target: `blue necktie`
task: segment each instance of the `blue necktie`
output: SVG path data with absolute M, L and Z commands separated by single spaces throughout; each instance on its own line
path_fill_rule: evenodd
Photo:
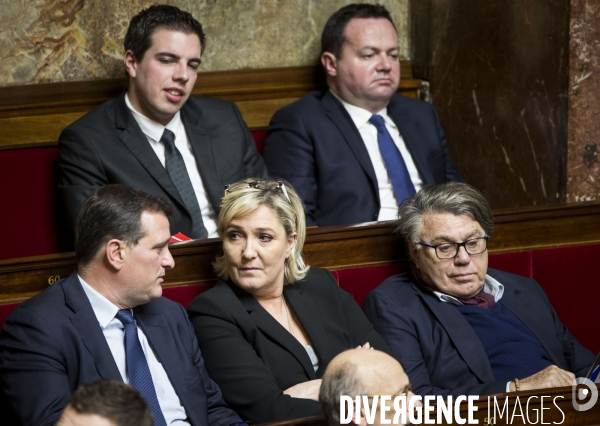
M 154 426 L 166 426 L 166 422 L 160 407 L 152 379 L 148 364 L 138 337 L 137 326 L 130 310 L 126 309 L 118 311 L 115 317 L 124 324 L 124 332 L 125 336 L 124 340 L 126 356 L 126 362 L 130 385 L 139 391 L 150 407 L 154 417 Z
M 191 237 L 195 239 L 202 239 L 208 237 L 206 229 L 203 222 L 202 216 L 197 197 L 194 190 L 182 156 L 175 144 L 175 134 L 170 130 L 165 128 L 161 140 L 165 148 L 165 166 L 167 171 L 179 193 L 192 219 L 192 226 Z
M 405 163 L 399 150 L 385 126 L 383 118 L 379 115 L 372 115 L 369 120 L 377 129 L 377 136 L 379 148 L 385 163 L 387 171 L 391 181 L 396 198 L 399 205 L 405 199 L 413 196 L 416 192 Z

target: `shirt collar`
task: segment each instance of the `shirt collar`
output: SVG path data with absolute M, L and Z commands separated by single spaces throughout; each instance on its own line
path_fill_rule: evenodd
M 125 103 L 144 134 L 148 137 L 157 142 L 159 142 L 166 127 L 176 135 L 181 124 L 180 111 L 175 114 L 170 122 L 165 126 L 150 119 L 136 110 L 135 110 L 130 101 L 127 92 L 125 95 Z
M 484 283 L 484 293 L 494 296 L 495 302 L 498 302 L 502 298 L 504 290 L 504 286 L 492 277 L 486 274 L 486 277 Z M 432 292 L 437 296 L 440 301 L 456 305 L 464 305 L 461 301 L 454 297 L 437 291 Z
M 367 123 L 373 114 L 367 110 L 363 108 L 350 104 L 343 100 L 336 94 L 331 90 L 330 91 L 333 96 L 337 98 L 342 104 L 345 108 L 350 116 L 356 127 L 359 129 Z M 380 111 L 376 113 L 376 114 L 381 116 L 386 124 L 395 128 L 397 128 L 395 124 L 389 117 L 387 113 L 387 107 Z
M 100 325 L 104 330 L 114 318 L 117 313 L 119 308 L 98 292 L 86 282 L 78 274 L 78 277 L 82 285 L 84 291 L 89 300 L 93 310 Z

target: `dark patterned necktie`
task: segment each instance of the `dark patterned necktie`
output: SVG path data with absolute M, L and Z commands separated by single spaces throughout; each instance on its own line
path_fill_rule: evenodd
M 379 115 L 373 115 L 369 120 L 377 129 L 377 137 L 379 148 L 383 158 L 389 176 L 391 181 L 398 204 L 407 198 L 412 197 L 416 192 L 406 165 L 398 148 L 394 142 L 385 125 L 383 118 Z
M 139 392 L 149 405 L 153 414 L 155 426 L 166 426 L 166 422 L 159 404 L 149 367 L 141 345 L 138 336 L 137 326 L 129 309 L 119 310 L 115 316 L 124 326 L 124 340 L 126 356 L 126 362 L 129 379 L 129 384 Z
M 200 207 L 182 156 L 175 144 L 175 134 L 166 127 L 160 141 L 164 144 L 165 150 L 165 161 L 166 169 L 171 179 L 178 191 L 186 207 L 192 218 L 193 229 L 190 236 L 195 239 L 207 238 L 207 232 L 203 222 Z M 181 230 L 172 230 L 178 232 Z
M 463 299 L 459 299 L 463 304 L 468 305 L 473 305 L 478 306 L 485 309 L 489 309 L 493 307 L 495 303 L 495 296 L 491 295 L 484 292 L 483 287 L 478 294 L 471 298 Z

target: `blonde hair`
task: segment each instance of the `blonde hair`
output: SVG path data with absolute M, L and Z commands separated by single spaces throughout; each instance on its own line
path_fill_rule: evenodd
M 284 269 L 284 285 L 297 281 L 305 277 L 309 268 L 305 263 L 302 257 L 302 249 L 305 241 L 306 231 L 304 208 L 302 201 L 290 184 L 282 179 L 269 179 L 249 178 L 230 185 L 221 203 L 221 208 L 218 218 L 218 233 L 224 237 L 224 231 L 234 219 L 252 212 L 261 206 L 270 208 L 284 228 L 288 238 L 295 232 L 297 236 L 294 246 L 285 262 Z M 218 276 L 224 280 L 230 279 L 227 269 L 227 261 L 222 251 L 214 261 L 213 265 Z M 256 182 L 272 183 L 276 185 L 280 181 L 285 188 L 265 189 L 259 189 L 251 185 Z

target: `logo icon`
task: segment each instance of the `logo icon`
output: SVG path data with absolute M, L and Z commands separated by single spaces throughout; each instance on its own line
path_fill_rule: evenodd
M 592 408 L 596 403 L 598 399 L 598 391 L 596 386 L 591 380 L 584 378 L 577 378 L 574 383 L 572 387 L 572 403 L 575 410 L 580 411 L 586 411 Z M 583 404 L 577 401 L 581 401 L 587 399 L 589 394 L 589 400 Z M 585 385 L 586 389 L 581 387 L 577 390 L 577 385 Z

